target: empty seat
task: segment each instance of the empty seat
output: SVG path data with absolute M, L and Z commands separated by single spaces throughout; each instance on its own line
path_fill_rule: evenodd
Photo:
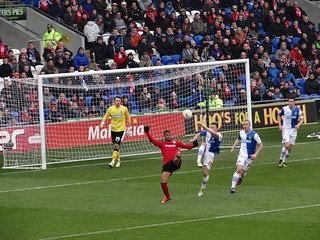
M 162 60 L 164 64 L 165 65 L 169 65 L 174 64 L 173 59 L 171 56 L 165 55 L 163 57 L 162 55 Z
M 174 64 L 177 64 L 179 61 L 181 57 L 181 55 L 179 54 L 175 55 L 172 55 L 172 57 Z
M 320 94 L 311 94 L 310 97 L 312 99 L 320 99 Z
M 310 96 L 305 94 L 301 94 L 300 98 L 303 100 L 309 100 L 310 98 Z
M 195 35 L 197 36 L 194 36 L 194 41 L 195 41 L 197 46 L 200 46 L 202 42 L 203 36 L 199 35 Z

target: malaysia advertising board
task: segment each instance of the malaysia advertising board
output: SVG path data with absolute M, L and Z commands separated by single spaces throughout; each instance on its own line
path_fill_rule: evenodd
M 45 130 L 46 134 L 46 149 L 56 149 L 67 148 L 100 144 L 111 143 L 111 126 L 109 125 L 102 129 L 99 128 L 101 120 L 97 119 L 94 120 L 74 121 L 59 123 L 52 123 L 46 124 Z M 146 124 L 152 128 L 152 135 L 156 138 L 163 138 L 163 131 L 167 129 L 171 129 L 173 137 L 178 137 L 196 133 L 199 129 L 199 124 L 201 121 L 205 122 L 205 113 L 195 112 L 192 119 L 185 120 L 180 112 L 175 113 L 168 113 L 139 116 L 132 117 L 132 135 L 127 137 L 125 141 L 145 141 L 146 139 L 143 128 Z M 40 129 L 38 125 L 23 126 L 4 128 L 0 131 L 0 151 L 3 151 L 3 145 L 12 142 L 12 151 L 28 151 L 36 149 L 40 149 Z M 277 116 L 282 107 L 287 104 L 278 104 L 252 106 L 253 127 L 256 128 L 278 126 Z M 229 129 L 238 129 L 238 125 L 242 123 L 247 117 L 246 109 L 239 109 L 235 111 L 231 108 L 224 108 L 220 110 L 210 111 L 209 122 L 216 122 L 220 126 L 228 126 Z M 316 105 L 314 101 L 298 103 L 298 106 L 303 110 L 305 124 L 317 122 Z

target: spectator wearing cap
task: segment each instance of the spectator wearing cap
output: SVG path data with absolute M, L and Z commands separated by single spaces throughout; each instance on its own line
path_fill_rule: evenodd
M 320 94 L 320 84 L 317 80 L 314 75 L 315 74 L 311 72 L 309 75 L 308 79 L 305 81 L 304 86 L 304 87 L 306 94 L 310 95 L 313 94 Z
M 64 52 L 63 58 L 64 64 L 66 69 L 70 69 L 71 66 L 74 66 L 74 62 L 72 58 L 71 59 L 71 55 L 70 52 L 66 52 L 68 51 Z
M 171 16 L 172 12 L 176 11 L 175 10 L 171 1 L 168 1 L 166 4 L 165 9 L 165 13 L 166 11 L 167 16 Z
M 173 47 L 169 41 L 167 39 L 166 35 L 162 35 L 159 40 L 158 40 L 156 44 L 156 48 L 159 53 L 161 57 L 165 55 L 173 55 Z
M 73 59 L 74 61 L 74 66 L 76 70 L 78 70 L 80 66 L 87 67 L 89 67 L 90 63 L 89 58 L 85 55 L 85 51 L 84 48 L 80 47 L 79 48 L 76 55 L 75 55 Z
M 62 36 L 60 33 L 54 30 L 51 24 L 48 24 L 47 26 L 47 30 L 43 36 L 42 40 L 43 38 L 42 44 L 45 49 L 50 41 L 53 45 L 53 48 L 56 48 L 58 42 L 61 40 Z
M 151 45 L 147 41 L 147 37 L 143 36 L 142 37 L 137 46 L 137 51 L 139 55 L 139 59 L 141 58 L 142 54 L 146 53 L 150 56 L 154 55 L 153 54 L 153 50 Z
M 134 59 L 134 57 L 132 53 L 130 52 L 128 55 L 128 62 L 127 64 L 129 68 L 138 68 L 139 66 L 139 65 Z
M 296 99 L 296 98 L 300 97 L 299 90 L 294 88 L 295 87 L 291 86 L 289 88 L 289 94 L 288 98 L 292 98 Z

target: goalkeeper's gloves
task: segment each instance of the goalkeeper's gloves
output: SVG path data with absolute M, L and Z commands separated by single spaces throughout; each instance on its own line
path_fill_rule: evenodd
M 148 133 L 150 128 L 147 124 L 145 127 L 144 125 L 144 132 L 147 133 Z
M 100 126 L 101 130 L 104 126 L 105 124 L 105 122 L 101 122 Z
M 196 141 L 193 141 L 193 146 L 196 147 L 198 146 L 198 140 L 194 140 Z

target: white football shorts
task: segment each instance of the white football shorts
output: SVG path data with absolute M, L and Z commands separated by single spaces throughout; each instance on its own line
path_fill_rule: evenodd
M 297 137 L 297 129 L 293 128 L 289 129 L 284 129 L 282 132 L 282 143 L 288 143 L 292 145 L 294 145 Z

